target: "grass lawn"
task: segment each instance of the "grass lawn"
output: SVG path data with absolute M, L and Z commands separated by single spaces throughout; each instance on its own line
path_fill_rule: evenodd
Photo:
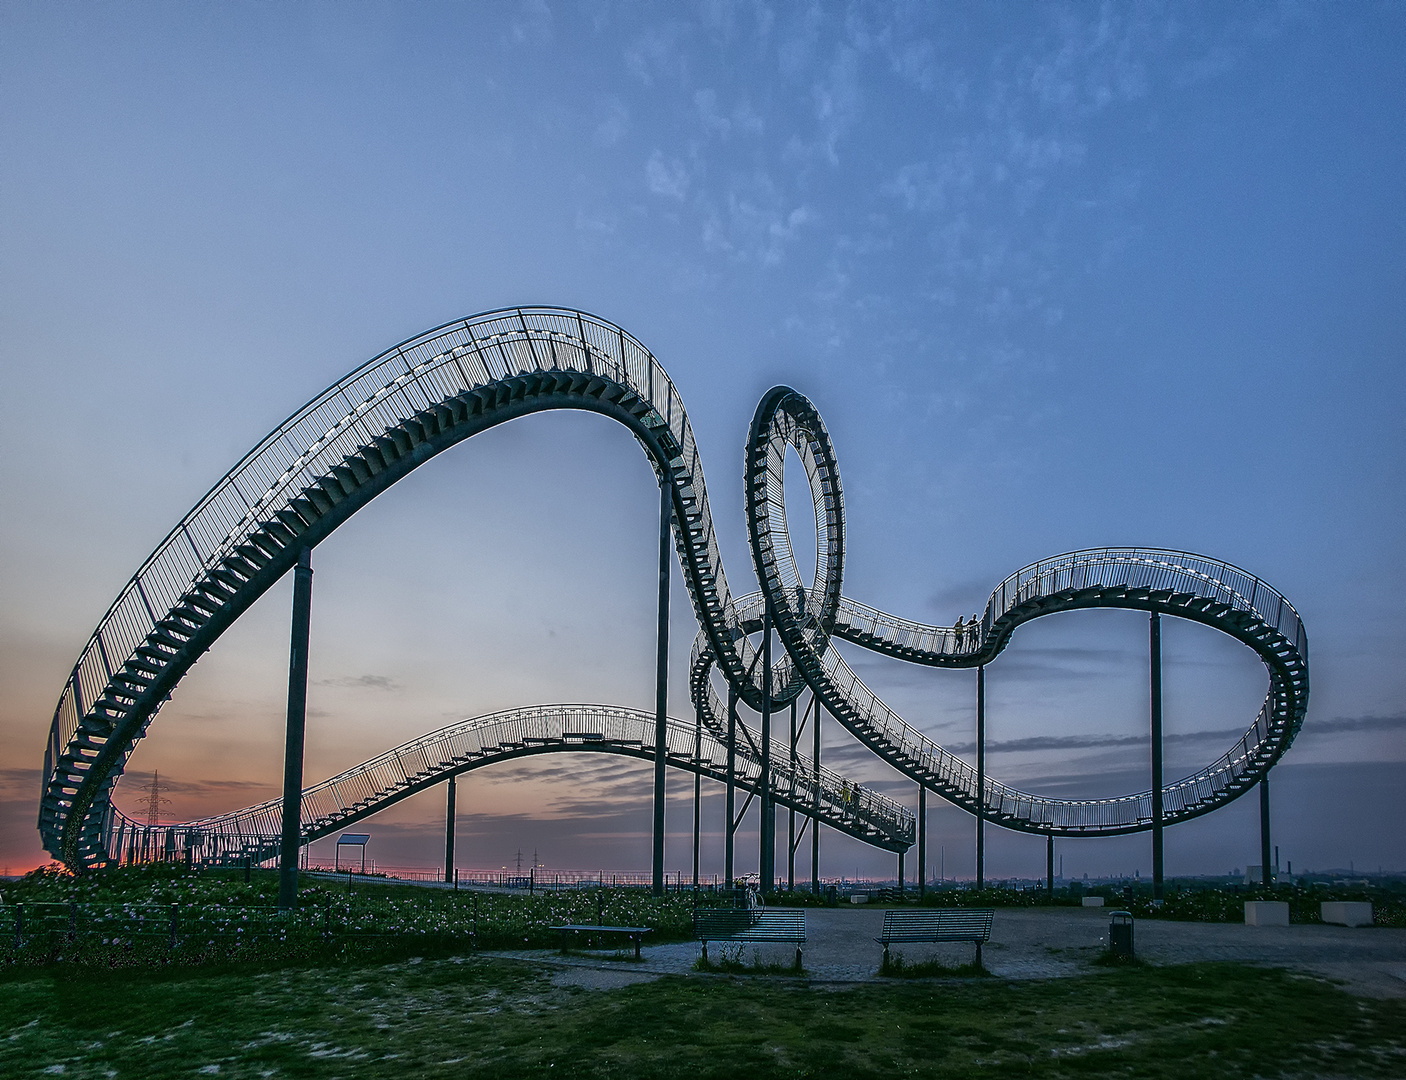
M 601 1076 L 774 1077 L 1013 1076 L 1077 1077 L 1406 1076 L 1406 1002 L 1355 999 L 1325 982 L 1279 971 L 1222 964 L 1119 970 L 1074 979 L 1013 983 L 994 980 L 877 983 L 843 988 L 770 978 L 672 977 L 606 991 L 555 986 L 550 974 L 520 963 L 469 956 L 369 965 L 105 970 L 84 966 L 13 967 L 0 973 L 0 1075 L 92 1077 L 330 1077 Z

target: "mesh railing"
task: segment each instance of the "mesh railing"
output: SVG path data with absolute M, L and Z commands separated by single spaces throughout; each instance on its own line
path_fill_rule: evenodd
M 586 750 L 637 746 L 642 753 L 654 753 L 655 717 L 651 713 L 606 705 L 530 706 L 465 720 L 405 744 L 305 790 L 302 801 L 303 843 L 326 836 L 465 767 L 522 753 L 528 749 Z M 108 837 L 108 857 L 116 862 L 176 861 L 213 862 L 265 861 L 275 855 L 280 841 L 282 800 L 271 800 L 228 814 L 171 825 L 145 825 L 116 810 Z M 913 817 L 906 808 L 822 768 L 817 792 L 815 771 L 808 759 L 777 756 L 772 762 L 772 795 L 803 808 L 814 807 L 830 826 L 895 843 L 912 840 Z M 674 766 L 697 767 L 718 778 L 725 774 L 726 744 L 709 729 L 695 748 L 695 725 L 670 717 L 667 728 L 666 756 Z M 745 751 L 737 757 L 737 781 L 751 790 L 761 785 L 760 759 Z

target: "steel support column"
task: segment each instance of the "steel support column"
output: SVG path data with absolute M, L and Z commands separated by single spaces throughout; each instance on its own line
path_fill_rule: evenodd
M 904 892 L 905 866 L 904 867 L 905 853 L 902 851 L 897 851 L 897 888 L 900 901 L 902 900 Z
M 1153 901 L 1160 904 L 1164 895 L 1164 815 L 1163 792 L 1163 716 L 1160 615 L 1155 611 L 1150 615 L 1149 634 L 1150 677 L 1152 832 L 1152 859 Z
M 282 808 L 278 908 L 286 910 L 297 907 L 299 849 L 301 840 L 301 799 L 303 780 L 311 593 L 312 586 L 311 549 L 305 546 L 300 552 L 294 574 L 294 580 L 285 748 L 285 763 Z
M 1262 885 L 1268 889 L 1273 883 L 1273 869 L 1271 863 L 1270 796 L 1268 777 L 1268 770 L 1259 782 L 1260 806 L 1262 873 Z
M 978 667 L 977 690 L 977 799 L 978 803 L 976 827 L 976 888 L 984 888 L 984 871 L 985 849 L 984 835 L 985 797 L 985 687 L 984 664 Z
M 926 870 L 926 844 L 927 840 L 926 807 L 926 787 L 920 783 L 918 798 L 917 829 L 917 882 L 918 894 L 921 899 L 925 894 L 927 881 Z
M 701 740 L 702 718 L 701 711 L 695 709 L 694 786 L 693 815 L 693 888 L 696 893 L 700 885 L 701 822 L 701 772 L 696 771 L 701 759 Z
M 820 889 L 819 860 L 819 830 L 821 747 L 821 718 L 823 710 L 823 703 L 812 693 L 814 710 L 813 753 L 814 785 L 811 851 L 812 894 L 818 897 Z
M 737 699 L 736 690 L 729 683 L 728 700 L 727 773 L 725 805 L 726 818 L 725 825 L 725 886 L 731 889 L 734 879 L 736 760 Z
M 447 784 L 445 870 L 445 879 L 446 884 L 452 884 L 454 880 L 455 840 L 456 808 L 456 776 L 450 775 Z
M 788 809 L 788 839 L 787 884 L 788 891 L 794 891 L 795 881 L 796 813 L 794 807 Z M 790 705 L 790 766 L 793 790 L 797 757 L 796 753 L 797 731 L 797 711 L 796 700 L 793 699 Z
M 771 684 L 772 678 L 771 617 L 768 605 L 764 608 L 762 650 L 763 660 L 761 734 L 761 778 L 759 787 L 760 835 L 759 870 L 759 889 L 764 895 L 775 890 L 774 846 L 775 842 L 775 815 L 771 792 Z
M 653 894 L 661 897 L 664 893 L 665 800 L 666 796 L 668 645 L 669 592 L 670 588 L 670 554 L 669 550 L 672 514 L 671 487 L 661 466 L 660 488 L 659 567 L 656 687 L 656 708 L 652 879 Z
M 1054 883 L 1055 879 L 1054 866 L 1054 837 L 1052 833 L 1047 836 L 1047 891 L 1052 895 L 1054 891 Z

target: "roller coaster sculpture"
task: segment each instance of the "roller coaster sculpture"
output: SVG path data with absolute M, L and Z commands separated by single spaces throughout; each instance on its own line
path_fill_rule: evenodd
M 587 409 L 623 423 L 642 445 L 672 506 L 672 539 L 700 629 L 692 650 L 690 689 L 699 724 L 668 721 L 665 751 L 668 765 L 722 780 L 731 720 L 737 784 L 879 847 L 901 853 L 915 841 L 913 813 L 878 793 L 790 755 L 770 756 L 719 695 L 712 676 L 717 671 L 732 697 L 760 713 L 792 704 L 805 689 L 858 740 L 904 775 L 985 821 L 1044 836 L 1112 835 L 1150 829 L 1154 820 L 1153 791 L 1100 799 L 1054 799 L 996 783 L 901 719 L 857 678 L 831 643 L 833 637 L 913 664 L 966 669 L 991 663 L 1020 624 L 1053 612 L 1102 607 L 1142 609 L 1211 625 L 1254 649 L 1269 672 L 1268 695 L 1253 722 L 1222 756 L 1161 790 L 1162 824 L 1184 821 L 1225 805 L 1259 781 L 1292 743 L 1305 715 L 1309 689 L 1306 632 L 1294 607 L 1263 580 L 1219 560 L 1161 549 L 1113 548 L 1071 552 L 1028 565 L 997 585 L 979 619 L 949 627 L 920 624 L 864 606 L 842 594 L 846 520 L 834 447 L 815 407 L 786 386 L 770 390 L 756 409 L 745 452 L 746 525 L 760 591 L 735 597 L 724 572 L 693 432 L 676 388 L 655 357 L 621 328 L 575 310 L 522 308 L 489 313 L 433 329 L 380 355 L 321 393 L 261 441 L 181 520 L 121 591 L 82 651 L 57 704 L 45 749 L 39 827 L 46 850 L 75 870 L 136 858 L 265 859 L 278 853 L 279 805 L 276 801 L 207 820 L 149 827 L 114 806 L 113 788 L 152 719 L 190 667 L 251 604 L 354 512 L 429 458 L 483 430 L 530 413 L 554 409 Z M 607 704 L 535 706 L 468 720 L 418 739 L 304 792 L 302 841 L 315 840 L 456 773 L 532 753 L 596 751 L 655 758 L 655 717 Z M 818 546 L 814 577 L 803 581 L 791 548 L 783 486 L 788 446 L 799 456 L 812 493 Z M 772 631 L 783 647 L 773 664 L 769 644 Z

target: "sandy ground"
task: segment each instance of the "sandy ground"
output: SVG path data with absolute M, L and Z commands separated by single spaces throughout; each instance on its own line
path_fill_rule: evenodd
M 1375 997 L 1406 997 L 1406 929 L 1348 928 L 1319 925 L 1274 927 L 1140 920 L 1135 925 L 1135 946 L 1138 957 L 1158 965 L 1222 959 L 1302 970 L 1337 979 L 1352 993 Z M 983 948 L 984 965 L 992 974 L 1009 979 L 1058 978 L 1106 970 L 1091 964 L 1106 946 L 1108 912 L 1096 909 L 997 909 L 990 943 Z M 811 980 L 856 983 L 877 979 L 882 947 L 874 941 L 881 929 L 883 908 L 808 909 L 804 961 Z M 553 979 L 563 985 L 609 988 L 673 973 L 688 973 L 700 952 L 696 942 L 646 946 L 642 962 L 600 959 L 574 954 L 568 958 L 549 951 L 517 951 L 494 954 L 549 964 L 557 969 Z M 903 946 L 905 960 L 939 959 L 952 966 L 972 960 L 972 945 L 954 944 L 938 946 Z M 792 945 L 745 946 L 741 958 L 789 964 L 795 954 Z

